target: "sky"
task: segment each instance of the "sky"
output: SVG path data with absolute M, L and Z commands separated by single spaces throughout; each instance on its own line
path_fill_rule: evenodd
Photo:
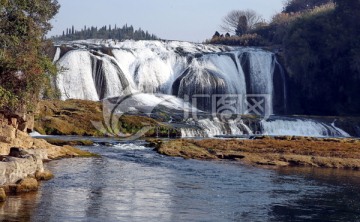
M 220 28 L 222 18 L 232 10 L 242 10 L 251 9 L 262 15 L 265 20 L 269 20 L 272 16 L 282 10 L 284 0 L 58 0 L 61 7 L 59 12 L 52 21 L 53 29 L 47 36 L 60 35 L 65 30 L 73 25 L 78 31 L 85 26 L 94 26 L 115 25 L 122 27 L 124 24 L 133 25 L 135 29 L 140 28 L 158 36 L 163 39 L 197 42 L 202 42 L 212 37 L 215 31 L 222 32 Z

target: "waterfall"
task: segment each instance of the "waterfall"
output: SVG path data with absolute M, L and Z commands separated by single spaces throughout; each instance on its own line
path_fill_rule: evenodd
M 61 50 L 58 46 L 56 49 L 56 51 L 53 59 L 53 63 L 56 63 L 60 58 L 61 54 Z
M 99 98 L 92 74 L 92 62 L 91 57 L 89 52 L 85 50 L 75 50 L 67 53 L 64 57 L 60 58 L 58 62 L 61 72 L 58 76 L 56 81 L 57 87 L 61 93 L 61 99 L 75 99 L 92 100 L 96 101 L 100 99 Z
M 277 120 L 261 121 L 262 131 L 263 135 L 288 135 L 301 136 L 324 137 L 350 137 L 350 135 L 344 131 L 331 125 L 321 122 L 313 120 L 305 119 L 279 119 Z
M 181 129 L 182 137 L 206 137 L 225 136 L 234 135 L 232 136 L 252 135 L 253 133 L 249 127 L 244 124 L 242 120 L 232 120 L 222 121 L 215 117 L 210 119 L 210 118 L 203 119 L 196 121 L 190 121 L 193 128 L 187 128 Z
M 273 86 L 272 79 L 274 68 L 277 63 L 272 53 L 260 49 L 231 47 L 207 45 L 173 41 L 168 42 L 156 41 L 132 41 L 116 42 L 108 40 L 88 40 L 62 43 L 62 48 L 67 46 L 70 50 L 57 61 L 57 65 L 63 69 L 57 80 L 57 85 L 62 94 L 62 99 L 73 98 L 91 100 L 97 100 L 123 95 L 125 90 L 132 92 L 153 93 L 172 94 L 180 98 L 191 97 L 198 94 L 206 97 L 198 100 L 198 108 L 211 112 L 216 112 L 211 104 L 213 95 L 237 95 L 241 98 L 248 93 L 255 94 L 268 94 L 272 101 L 273 93 Z M 246 104 L 243 98 L 242 104 L 236 105 L 236 114 L 246 113 Z M 245 60 L 249 66 L 246 70 L 249 74 L 245 73 L 243 65 Z M 60 50 L 55 55 L 60 56 Z M 270 100 L 270 110 L 273 104 Z
M 144 41 L 85 40 L 79 41 L 58 43 L 54 59 L 61 71 L 56 80 L 56 85 L 61 93 L 61 99 L 80 99 L 97 101 L 114 97 L 119 97 L 134 94 L 126 110 L 141 110 L 141 106 L 146 106 L 145 110 L 150 111 L 160 104 L 166 107 L 167 114 L 172 115 L 172 110 L 185 110 L 184 103 L 188 110 L 196 110 L 212 114 L 222 114 L 226 112 L 234 115 L 249 114 L 257 114 L 247 99 L 249 95 L 260 95 L 267 99 L 260 108 L 266 111 L 267 115 L 286 111 L 286 87 L 285 74 L 274 53 L 254 48 L 221 46 L 174 41 Z M 275 120 L 261 122 L 262 133 L 272 135 L 338 136 L 346 136 L 346 132 L 329 124 L 307 120 Z M 193 127 L 181 129 L 183 137 L 210 137 L 224 135 L 250 135 L 260 130 L 246 125 L 241 121 L 222 120 L 218 118 L 200 118 Z M 230 101 L 226 100 L 226 96 L 232 97 Z

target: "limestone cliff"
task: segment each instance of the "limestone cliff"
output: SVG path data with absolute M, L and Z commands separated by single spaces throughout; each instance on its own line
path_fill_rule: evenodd
M 66 157 L 87 156 L 91 156 L 91 153 L 85 152 L 69 146 L 55 146 L 50 144 L 44 140 L 32 138 L 27 134 L 27 130 L 33 128 L 33 117 L 16 115 L 10 115 L 0 114 L 0 187 L 14 184 L 27 177 L 35 177 L 37 173 L 44 173 L 43 160 L 56 159 Z M 25 150 L 26 155 L 16 156 L 13 155 L 9 156 L 10 150 L 12 151 L 14 147 L 19 148 L 16 150 Z

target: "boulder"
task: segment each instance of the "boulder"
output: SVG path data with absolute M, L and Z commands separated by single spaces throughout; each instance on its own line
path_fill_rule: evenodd
M 51 179 L 55 176 L 48 170 L 46 170 L 42 172 L 38 171 L 35 174 L 35 178 L 38 180 L 42 181 L 46 181 Z
M 39 171 L 39 172 L 43 172 L 44 170 L 43 163 L 42 159 L 32 155 L 27 155 L 25 158 L 7 157 L 1 162 L 0 163 L 0 186 L 8 185 L 17 183 L 20 180 L 27 177 L 31 176 L 35 176 L 35 173 Z
M 29 155 L 29 153 L 24 150 L 20 148 L 15 147 L 11 147 L 13 148 L 10 148 L 9 156 L 13 157 L 22 158 L 26 156 L 27 155 Z
M 16 184 L 16 188 L 15 193 L 22 193 L 34 191 L 37 191 L 39 187 L 39 185 L 38 181 L 34 178 L 26 178 L 21 180 Z

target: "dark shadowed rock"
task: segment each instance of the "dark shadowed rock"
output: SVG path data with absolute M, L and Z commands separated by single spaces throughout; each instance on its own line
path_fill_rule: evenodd
M 22 149 L 21 148 L 13 147 L 9 149 L 11 150 L 10 151 L 9 156 L 19 158 L 25 157 L 23 156 L 30 154 L 28 153 Z

